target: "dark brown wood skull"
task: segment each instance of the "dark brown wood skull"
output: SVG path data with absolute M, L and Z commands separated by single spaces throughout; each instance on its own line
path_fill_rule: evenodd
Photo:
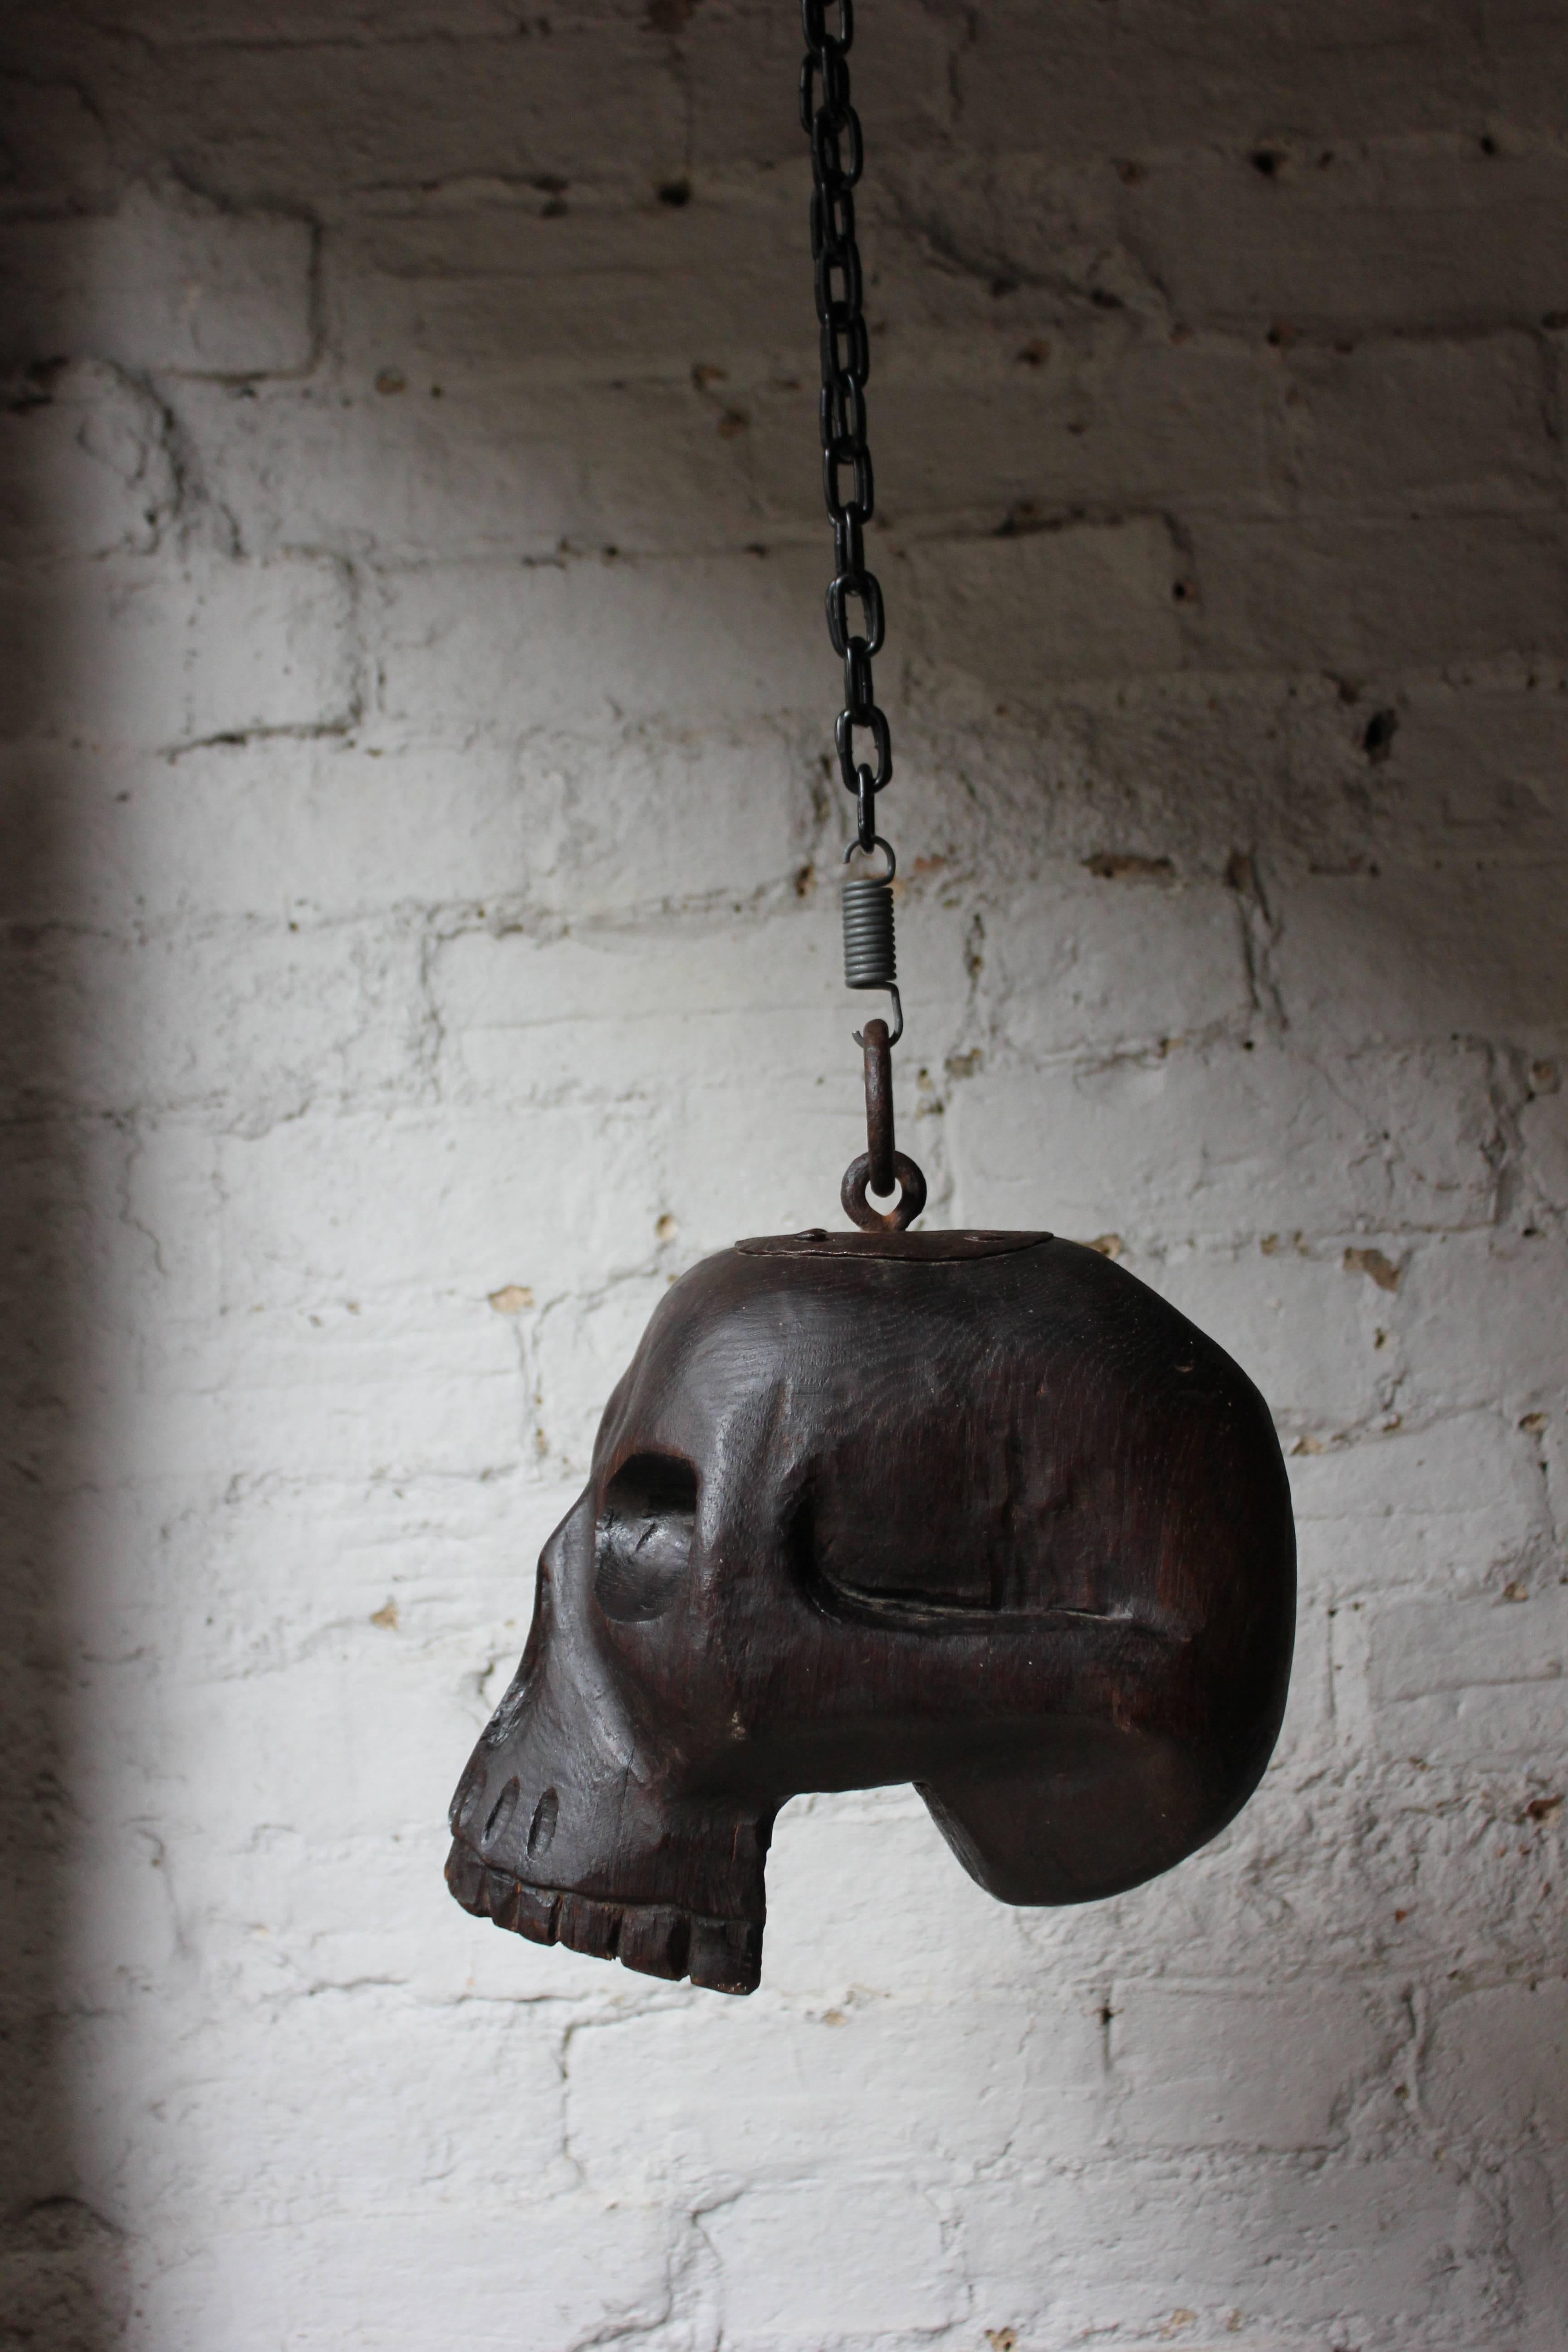
M 1113 1895 L 1169 1868 L 1219 1832 L 1258 1784 L 1282 1718 L 1294 1632 L 1294 1536 L 1285 1470 L 1267 1406 L 1226 1354 L 1146 1286 L 1095 1252 L 1038 1234 L 803 1234 L 744 1243 L 703 1262 L 668 1291 L 604 1413 L 587 1489 L 543 1549 L 528 1647 L 454 1797 L 448 1885 L 465 1907 L 523 1935 L 735 1993 L 759 1982 L 766 1854 L 776 1811 L 795 1793 L 914 1781 L 958 1858 L 984 1888 L 1014 1905 L 1062 1905 Z

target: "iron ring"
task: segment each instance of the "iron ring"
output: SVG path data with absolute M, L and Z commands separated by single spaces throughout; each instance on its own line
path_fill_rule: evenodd
M 900 1150 L 892 1155 L 893 1172 L 901 1189 L 896 1206 L 885 1213 L 879 1212 L 867 1200 L 871 1170 L 870 1153 L 859 1154 L 846 1170 L 841 1187 L 841 1204 L 849 1220 L 865 1232 L 896 1233 L 907 1229 L 922 1212 L 927 1199 L 927 1181 L 919 1165 Z

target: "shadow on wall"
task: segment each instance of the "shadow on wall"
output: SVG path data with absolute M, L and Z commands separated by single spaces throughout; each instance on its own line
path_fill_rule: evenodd
M 92 1433 L 103 1401 L 101 1188 L 119 1150 L 111 1124 L 71 1109 L 71 1073 L 113 1020 L 81 952 L 82 843 L 65 748 L 29 738 L 35 691 L 50 700 L 77 691 L 68 605 L 56 601 L 61 518 L 52 494 L 59 438 L 80 430 L 89 411 L 70 399 L 70 370 L 45 368 L 12 375 L 0 393 L 0 528 L 9 565 L 4 631 L 10 645 L 0 755 L 0 878 L 5 923 L 4 1230 L 6 1273 L 4 1525 L 0 1543 L 0 1826 L 5 1870 L 0 1927 L 0 2342 L 91 2352 L 119 2340 L 129 2299 L 120 2233 L 80 2200 L 80 2101 L 93 2071 L 93 2023 L 79 1993 L 73 1930 L 93 1908 L 89 1797 L 74 1768 L 73 1722 L 81 1654 L 93 1647 L 80 1582 L 96 1517 Z M 54 625 L 31 637 L 29 677 L 16 675 L 17 621 L 42 604 Z

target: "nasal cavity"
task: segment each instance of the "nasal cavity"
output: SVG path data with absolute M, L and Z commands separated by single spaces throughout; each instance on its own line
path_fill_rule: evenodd
M 545 1790 L 535 1807 L 528 1835 L 527 1850 L 530 1860 L 536 1860 L 547 1852 L 554 1837 L 559 1813 L 559 1800 L 557 1790 L 552 1787 Z
M 662 1614 L 673 1605 L 684 1586 L 692 1550 L 697 1501 L 697 1473 L 690 1464 L 675 1457 L 650 1454 L 636 1456 L 619 1470 L 605 1487 L 596 1524 L 595 1595 L 605 1615 L 618 1622 L 643 1622 Z
M 469 1759 L 451 1801 L 448 1813 L 449 1825 L 454 1836 L 468 1828 L 486 1778 L 486 1771 L 483 1759 L 477 1755 Z
M 487 1846 L 505 1832 L 518 1803 L 520 1793 L 520 1782 L 515 1775 L 506 1782 L 490 1811 L 486 1821 L 483 1842 Z

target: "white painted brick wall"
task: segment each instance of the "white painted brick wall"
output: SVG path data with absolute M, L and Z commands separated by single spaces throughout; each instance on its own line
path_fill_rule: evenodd
M 829 1218 L 858 1118 L 832 887 L 846 810 L 823 761 L 832 708 L 791 0 L 17 0 L 0 33 L 0 782 L 5 825 L 9 1543 L 1 1640 L 8 1890 L 0 1923 L 0 2339 L 43 2352 L 573 2351 L 1061 2352 L 1087 2343 L 1238 2352 L 1563 2352 L 1568 2104 L 1563 1832 L 1567 1790 L 1568 526 L 1560 423 L 1568 323 L 1568 38 L 1546 0 L 863 2 L 856 62 L 871 157 L 864 214 L 907 1002 L 900 1118 L 932 1179 L 932 1215 L 1098 1236 L 1239 1354 L 1275 1404 L 1297 1488 L 1304 1589 L 1291 1715 L 1258 1798 L 1205 1853 L 1145 1890 L 1078 1913 L 1011 1913 L 966 1881 L 908 1790 L 795 1803 L 779 1823 L 763 1990 L 738 2004 L 501 1938 L 458 1912 L 440 1885 L 447 1791 L 523 1640 L 536 1549 L 577 1487 L 602 1401 L 668 1278 L 732 1236 Z

